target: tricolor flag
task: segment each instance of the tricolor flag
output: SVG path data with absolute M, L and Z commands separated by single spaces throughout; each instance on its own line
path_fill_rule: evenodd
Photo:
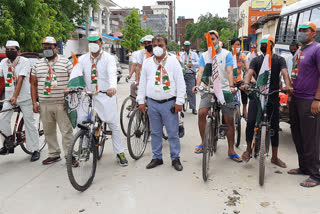
M 219 76 L 217 59 L 216 58 L 216 51 L 214 47 L 210 33 L 206 33 L 205 35 L 207 43 L 208 51 L 206 55 L 207 59 L 204 60 L 212 63 L 212 75 L 213 89 L 215 94 L 217 98 L 221 104 L 225 104 L 225 101 L 223 92 L 221 88 L 220 78 Z M 210 80 L 209 82 L 209 88 L 210 86 Z
M 233 51 L 233 75 L 234 79 L 236 79 L 238 75 L 237 59 L 237 49 L 236 44 L 234 44 Z
M 250 61 L 258 55 L 255 53 L 255 46 L 253 43 L 252 47 L 249 58 Z
M 272 59 L 271 50 L 271 46 L 270 41 L 268 38 L 267 45 L 267 51 L 263 61 L 257 80 L 257 88 L 263 93 L 268 93 L 269 91 L 270 80 L 271 72 Z M 260 95 L 260 99 L 261 107 L 264 108 L 264 106 L 267 101 L 264 96 Z
M 73 54 L 72 56 L 74 60 L 74 66 L 70 76 L 69 82 L 68 84 L 68 88 L 84 88 L 86 86 L 83 74 L 82 68 L 78 61 L 77 57 Z

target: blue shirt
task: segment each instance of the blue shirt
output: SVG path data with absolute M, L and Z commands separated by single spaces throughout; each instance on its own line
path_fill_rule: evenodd
M 233 57 L 231 52 L 227 55 L 226 60 L 226 66 L 233 66 Z M 205 67 L 205 62 L 203 56 L 203 54 L 201 54 L 199 61 L 199 67 Z M 218 54 L 217 52 L 217 54 L 218 56 L 221 52 L 221 48 Z

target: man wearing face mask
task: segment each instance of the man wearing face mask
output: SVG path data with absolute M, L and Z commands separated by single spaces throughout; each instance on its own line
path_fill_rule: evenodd
M 249 62 L 247 56 L 243 53 L 239 52 L 241 51 L 241 41 L 239 38 L 235 38 L 231 40 L 232 53 L 233 51 L 234 53 L 234 48 L 236 48 L 237 68 L 237 75 L 234 79 L 234 81 L 235 83 L 243 81 L 243 78 L 246 74 L 249 69 Z M 248 115 L 247 108 L 248 98 L 247 94 L 245 92 L 241 91 L 241 98 L 243 106 L 243 116 L 247 121 Z
M 234 104 L 234 99 L 233 95 L 236 91 L 234 86 L 233 69 L 233 58 L 231 53 L 225 49 L 224 49 L 219 46 L 219 34 L 216 30 L 211 30 L 206 34 L 212 41 L 216 54 L 217 71 L 220 79 L 221 91 L 223 92 L 224 102 L 222 106 L 222 113 L 224 117 L 225 122 L 228 127 L 227 135 L 228 145 L 228 157 L 232 160 L 236 162 L 242 162 L 241 158 L 236 153 L 234 149 L 234 138 L 235 134 L 234 129 L 234 122 L 233 118 L 235 105 Z M 196 147 L 194 152 L 198 154 L 203 152 L 204 137 L 205 133 L 206 122 L 206 118 L 211 105 L 211 96 L 203 95 L 200 102 L 199 109 L 199 113 L 198 120 L 199 130 L 201 138 L 201 144 Z M 206 85 L 210 84 L 202 77 L 209 76 L 207 77 L 211 78 L 213 73 L 212 68 L 213 60 L 208 56 L 210 51 L 207 51 L 200 56 L 199 65 L 200 68 L 198 73 L 196 86 L 193 89 L 193 93 L 196 93 L 196 87 L 199 87 L 202 82 Z M 208 37 L 207 40 L 208 43 Z
M 299 168 L 290 170 L 288 174 L 299 174 L 310 175 L 310 177 L 301 183 L 299 184 L 304 187 L 312 187 L 320 185 L 320 113 L 320 44 L 314 41 L 317 29 L 315 24 L 310 22 L 299 26 L 299 31 L 297 37 L 298 42 L 302 44 L 301 45 L 294 57 L 294 61 L 291 78 L 293 82 L 294 93 L 290 103 L 290 111 L 291 131 L 298 155 Z
M 26 133 L 27 149 L 32 152 L 31 161 L 35 161 L 40 158 L 39 147 L 39 137 L 38 132 L 36 127 L 36 123 L 32 109 L 32 103 L 30 91 L 30 85 L 29 81 L 30 73 L 30 65 L 29 60 L 23 57 L 19 56 L 20 52 L 20 47 L 18 41 L 7 41 L 6 46 L 6 55 L 8 58 L 3 59 L 0 64 L 0 77 L 4 77 L 5 81 L 5 99 L 9 100 L 11 101 L 5 101 L 2 110 L 10 109 L 17 104 L 21 109 L 23 115 Z M 11 118 L 14 111 L 8 111 L 0 114 L 0 128 L 4 134 L 8 136 L 12 134 L 11 129 Z M 4 147 L 0 149 L 0 155 L 4 155 L 10 153 L 14 153 L 14 149 L 9 150 Z
M 276 93 L 268 97 L 267 110 L 268 115 L 271 116 L 271 128 L 274 133 L 271 137 L 272 155 L 271 162 L 276 165 L 283 168 L 287 167 L 285 163 L 278 158 L 279 134 L 279 93 Z M 268 87 L 270 92 L 277 90 L 279 90 L 280 72 L 284 79 L 287 86 L 287 89 L 291 89 L 290 79 L 287 70 L 287 66 L 284 58 L 273 53 L 272 58 L 271 71 L 270 82 Z M 266 54 L 268 45 L 267 44 L 269 40 L 271 45 L 270 48 L 270 53 L 274 46 L 274 37 L 271 35 L 265 35 L 260 42 L 261 47 L 260 50 L 264 54 L 254 58 L 251 62 L 249 70 L 245 78 L 245 83 L 242 89 L 246 89 L 249 87 L 249 83 L 253 75 L 258 77 Z M 255 99 L 250 99 L 249 105 L 248 118 L 246 130 L 246 134 L 247 148 L 242 157 L 244 161 L 248 162 L 251 157 L 252 140 L 253 140 L 255 124 L 258 110 L 258 105 Z
M 191 110 L 192 108 L 192 113 L 197 116 L 196 103 L 196 96 L 192 93 L 192 89 L 195 85 L 196 83 L 196 79 L 195 74 L 196 76 L 196 70 L 198 66 L 198 57 L 196 53 L 190 50 L 190 45 L 192 44 L 188 41 L 184 41 L 184 49 L 185 51 L 181 54 L 180 59 L 180 60 L 183 64 L 183 72 L 187 90 L 187 94 L 189 101 L 189 106 Z
M 52 37 L 47 37 L 43 39 L 42 45 L 44 57 L 35 64 L 32 70 L 31 91 L 33 106 L 33 111 L 40 114 L 43 125 L 44 133 L 48 146 L 48 157 L 42 163 L 45 165 L 54 163 L 61 160 L 60 156 L 61 152 L 57 137 L 57 132 L 56 127 L 57 123 L 62 136 L 62 144 L 65 157 L 68 151 L 68 148 L 72 142 L 73 132 L 72 126 L 68 118 L 65 108 L 64 91 L 67 86 L 70 74 L 73 67 L 72 63 L 65 57 L 58 55 L 58 48 L 56 40 Z M 79 164 L 74 159 L 73 166 L 77 166 Z M 37 100 L 39 97 L 39 103 Z
M 179 123 L 178 112 L 182 111 L 182 106 L 184 102 L 184 97 L 186 92 L 186 88 L 181 66 L 175 56 L 169 56 L 167 52 L 167 39 L 160 36 L 152 39 L 154 57 L 144 60 L 140 80 L 140 85 L 138 91 L 137 101 L 141 112 L 144 113 L 146 109 L 145 98 L 147 97 L 149 120 L 150 118 L 152 148 L 153 156 L 151 161 L 145 168 L 150 169 L 159 165 L 163 164 L 162 155 L 162 145 L 163 125 L 164 125 L 168 134 L 168 139 L 170 146 L 170 150 L 172 165 L 177 171 L 183 170 L 179 155 L 181 150 L 179 136 Z
M 143 37 L 144 43 L 143 41 L 145 50 L 141 50 L 137 60 L 137 64 L 136 77 L 136 83 L 139 84 L 140 74 L 140 73 L 142 66 L 143 62 L 148 58 L 150 58 L 153 54 L 152 39 L 155 38 L 151 35 L 145 35 L 147 36 Z
M 291 78 L 292 69 L 294 56 L 296 52 L 299 47 L 297 43 L 294 41 L 290 44 L 289 49 L 291 54 L 290 55 L 286 57 L 286 65 L 287 63 L 289 77 Z M 282 86 L 285 86 L 285 83 L 283 77 L 281 79 Z
M 88 39 L 89 43 L 89 52 L 83 55 L 78 59 L 79 63 L 74 67 L 73 72 L 70 78 L 70 83 L 73 79 L 73 75 L 78 73 L 83 74 L 87 89 L 90 91 L 107 91 L 107 94 L 99 93 L 94 99 L 94 109 L 101 120 L 107 123 L 112 132 L 112 139 L 113 149 L 119 162 L 120 166 L 127 166 L 128 162 L 125 156 L 121 141 L 121 136 L 118 112 L 116 91 L 117 85 L 116 62 L 114 57 L 108 53 L 102 50 L 102 37 L 100 33 L 93 31 L 89 35 Z M 78 108 L 78 123 L 81 123 L 87 119 L 87 112 L 82 108 Z M 81 106 L 80 102 L 79 106 Z

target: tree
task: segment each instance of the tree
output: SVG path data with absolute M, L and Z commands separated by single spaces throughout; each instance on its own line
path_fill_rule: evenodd
M 66 41 L 70 38 L 70 34 L 75 28 L 76 23 L 81 24 L 85 21 L 89 11 L 89 6 L 96 7 L 97 3 L 97 0 L 78 0 L 75 2 L 68 0 L 0 0 L 4 3 L 0 5 L 0 46 L 4 46 L 7 40 L 17 40 L 19 43 L 23 51 L 33 51 L 41 49 L 41 42 L 45 36 L 54 36 L 58 40 Z
M 179 51 L 180 50 L 180 46 L 174 41 L 170 41 L 169 43 L 168 41 L 168 51 Z
M 146 35 L 153 35 L 153 30 L 151 28 L 147 28 L 145 32 Z
M 125 19 L 124 24 L 125 22 L 125 24 L 124 28 L 120 31 L 122 32 L 124 41 L 119 42 L 121 45 L 128 50 L 138 50 L 140 47 L 140 41 L 142 37 L 146 34 L 145 30 L 141 27 L 140 22 L 140 18 L 138 13 L 137 10 L 133 9 Z

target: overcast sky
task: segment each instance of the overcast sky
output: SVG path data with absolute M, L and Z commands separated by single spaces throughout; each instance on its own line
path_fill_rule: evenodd
M 212 13 L 214 16 L 217 12 L 220 17 L 228 17 L 229 0 L 176 0 L 176 18 L 179 16 L 185 16 L 185 18 L 193 18 L 196 22 L 198 18 L 201 14 L 205 14 L 208 12 Z M 141 10 L 143 5 L 144 6 L 156 5 L 156 0 L 112 0 L 120 6 L 124 8 L 125 7 L 137 7 Z

